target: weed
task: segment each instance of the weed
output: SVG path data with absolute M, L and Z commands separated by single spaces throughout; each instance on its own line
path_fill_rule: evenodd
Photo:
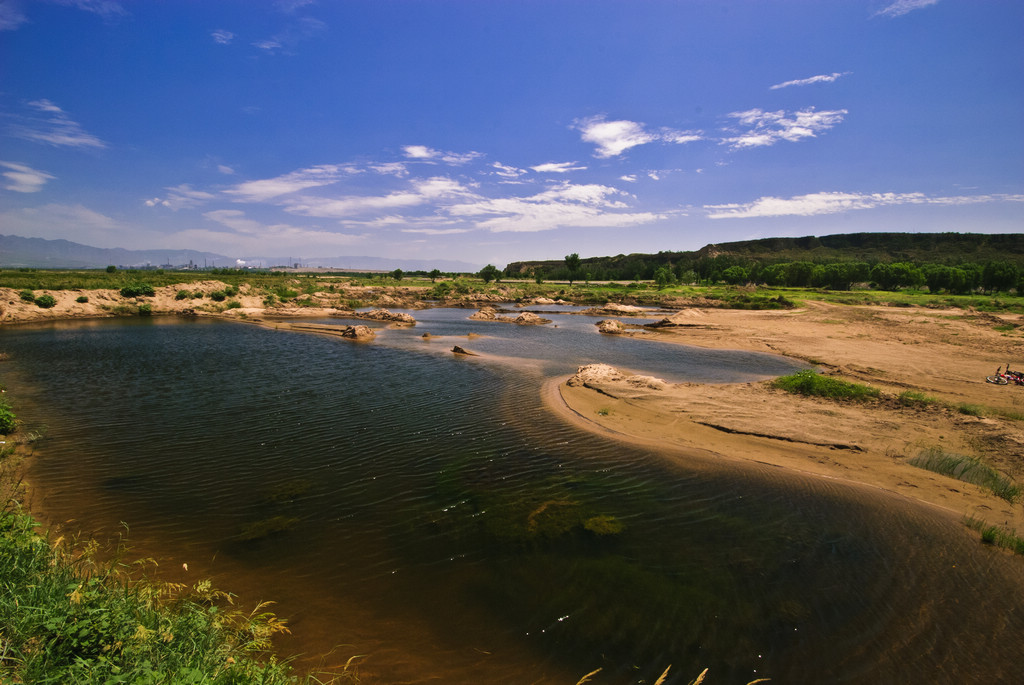
M 155 289 L 150 284 L 139 282 L 132 282 L 123 286 L 119 291 L 122 297 L 131 298 L 131 297 L 150 296 L 155 295 Z
M 1017 535 L 1016 531 L 1008 531 L 971 516 L 967 516 L 963 521 L 966 526 L 979 532 L 983 543 L 1010 550 L 1019 555 L 1024 555 L 1024 537 Z
M 978 458 L 947 452 L 939 448 L 927 448 L 908 462 L 913 465 L 988 489 L 1001 498 L 1012 503 L 1020 497 L 1021 487 L 1014 485 L 1012 481 L 984 463 Z
M 89 300 L 88 296 L 82 295 L 77 297 L 75 301 L 78 303 L 87 303 Z
M 12 433 L 15 429 L 17 425 L 17 419 L 12 407 L 6 400 L 0 399 L 0 434 L 6 435 Z
M 821 375 L 811 370 L 804 370 L 793 374 L 777 378 L 769 383 L 772 387 L 800 395 L 863 401 L 880 397 L 880 390 L 868 386 Z
M 978 405 L 962 403 L 963 404 L 958 405 L 957 410 L 962 414 L 971 416 L 980 417 L 984 415 L 984 409 Z
M 34 290 L 26 289 L 19 292 L 19 297 L 22 301 L 29 302 L 35 302 L 35 297 Z
M 924 407 L 937 404 L 940 401 L 933 397 L 917 391 L 907 390 L 902 393 L 897 397 L 897 401 L 902 405 L 908 407 Z
M 234 309 L 241 308 L 242 304 L 236 300 L 231 300 L 226 303 L 226 309 Z
M 43 308 L 50 308 L 55 307 L 57 303 L 56 299 L 50 294 L 44 294 L 34 299 L 34 302 L 38 307 Z

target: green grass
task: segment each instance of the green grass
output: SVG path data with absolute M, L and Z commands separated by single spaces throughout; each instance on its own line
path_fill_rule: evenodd
M 864 401 L 880 397 L 880 391 L 876 388 L 822 375 L 810 370 L 804 370 L 793 374 L 777 378 L 770 382 L 771 387 L 783 390 L 795 394 L 842 400 Z
M 1024 555 L 1024 537 L 1017 535 L 1015 531 L 1008 531 L 996 526 L 991 525 L 972 516 L 964 518 L 964 524 L 970 528 L 979 532 L 983 543 L 1009 550 L 1019 555 Z
M 977 458 L 945 451 L 939 448 L 927 448 L 908 462 L 913 465 L 988 489 L 1001 498 L 1013 504 L 1020 496 L 1022 490 L 1009 479 Z
M 298 676 L 270 652 L 272 636 L 287 631 L 284 622 L 261 605 L 248 613 L 233 608 L 231 596 L 202 581 L 190 586 L 159 581 L 144 575 L 148 562 L 125 563 L 119 554 L 104 562 L 96 543 L 75 546 L 59 540 L 52 543 L 38 534 L 36 522 L 9 496 L 0 516 L 0 640 L 0 682 L 49 683 L 200 683 L 223 684 L 262 683 L 269 685 L 322 682 L 313 676 Z M 336 674 L 353 680 L 354 673 Z
M 918 391 L 908 390 L 902 393 L 897 397 L 897 401 L 902 405 L 908 407 L 918 407 L 918 408 L 942 404 L 938 399 Z

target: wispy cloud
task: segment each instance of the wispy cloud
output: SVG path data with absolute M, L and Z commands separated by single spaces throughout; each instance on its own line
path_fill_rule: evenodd
M 221 29 L 213 31 L 210 35 L 216 43 L 226 45 L 231 43 L 236 35 L 233 32 Z
M 96 14 L 107 20 L 111 20 L 128 14 L 121 2 L 114 0 L 50 0 L 58 4 L 73 7 L 85 11 Z
M 9 169 L 1 175 L 7 180 L 6 190 L 23 193 L 32 193 L 40 191 L 47 181 L 54 179 L 55 177 L 45 172 L 37 170 L 20 163 L 0 161 L 0 166 Z
M 851 72 L 835 72 L 828 75 L 818 75 L 802 79 L 792 80 L 770 86 L 771 91 L 795 86 L 803 86 L 821 83 L 829 83 L 834 82 L 843 76 L 847 75 Z
M 830 129 L 842 121 L 848 110 L 815 111 L 814 107 L 789 114 L 782 110 L 771 112 L 756 109 L 731 113 L 728 116 L 736 120 L 746 130 L 735 131 L 735 135 L 724 137 L 722 142 L 728 144 L 734 149 L 769 146 L 784 140 L 794 142 L 804 138 L 814 137 L 819 133 Z
M 633 226 L 663 219 L 666 215 L 648 212 L 630 212 L 628 205 L 619 199 L 627 194 L 612 187 L 595 184 L 578 185 L 563 183 L 531 196 L 479 200 L 443 208 L 444 213 L 455 218 L 471 221 L 476 228 L 493 232 L 537 232 L 570 227 L 616 227 Z
M 217 198 L 213 193 L 193 189 L 189 184 L 183 184 L 178 186 L 167 188 L 168 194 L 165 198 L 156 197 L 145 200 L 144 204 L 148 207 L 165 207 L 176 211 L 182 209 L 191 209 L 199 207 Z
M 287 212 L 311 217 L 345 219 L 380 211 L 392 211 L 396 209 L 416 207 L 431 203 L 474 195 L 470 190 L 457 181 L 446 177 L 434 177 L 425 179 L 412 180 L 407 188 L 382 195 L 347 196 L 332 198 L 305 196 L 289 201 L 285 207 Z
M 587 166 L 580 166 L 575 162 L 564 162 L 562 163 L 549 163 L 541 164 L 536 166 L 530 167 L 534 172 L 541 173 L 567 173 L 573 171 L 587 170 Z
M 290 53 L 300 44 L 321 34 L 327 29 L 327 23 L 312 17 L 301 17 L 289 21 L 283 29 L 269 38 L 255 41 L 251 45 L 272 54 L 279 52 Z
M 270 179 L 257 180 L 244 182 L 224 191 L 227 195 L 232 196 L 239 201 L 256 202 L 263 202 L 281 196 L 316 187 L 326 186 L 337 182 L 346 168 L 341 165 L 319 165 L 312 167 L 298 170 Z
M 0 0 L 0 31 L 16 30 L 20 26 L 29 20 L 14 0 Z
M 918 204 L 944 205 L 948 206 L 978 204 L 994 202 L 1024 202 L 1024 195 L 1012 195 L 1004 194 L 969 196 L 942 196 L 932 197 L 922 193 L 871 193 L 821 192 L 787 198 L 766 196 L 749 203 L 714 205 L 707 205 L 703 208 L 708 211 L 708 217 L 714 219 L 739 218 L 757 218 L 787 216 L 810 216 L 841 213 L 856 210 L 871 209 L 888 206 Z
M 96 148 L 105 148 L 106 144 L 97 137 L 84 131 L 80 124 L 71 119 L 59 106 L 47 99 L 30 101 L 26 104 L 32 112 L 25 116 L 19 118 L 21 122 L 9 127 L 9 134 L 15 137 L 59 147 Z
M 174 234 L 175 240 L 182 244 L 211 244 L 220 246 L 223 250 L 245 253 L 273 253 L 279 250 L 300 248 L 310 250 L 348 246 L 361 242 L 365 236 L 291 225 L 284 223 L 266 223 L 250 218 L 243 210 L 228 209 L 205 212 L 203 217 L 228 229 L 228 231 L 213 231 L 206 229 L 191 229 Z
M 940 0 L 898 0 L 877 12 L 872 16 L 882 16 L 895 17 L 904 15 L 915 10 L 927 7 L 936 4 Z
M 654 130 L 647 129 L 644 124 L 627 120 L 608 121 L 604 116 L 596 116 L 575 121 L 574 127 L 581 132 L 581 139 L 596 146 L 595 156 L 601 158 L 615 157 L 634 147 L 656 142 L 662 142 L 680 144 L 701 140 L 704 136 L 698 132 L 688 131 L 681 131 L 665 128 Z
M 512 166 L 495 162 L 491 165 L 494 170 L 495 168 L 494 174 L 509 181 L 514 181 L 527 173 L 527 170 Z
M 423 145 L 407 145 L 402 148 L 406 157 L 413 160 L 422 161 L 440 161 L 454 165 L 462 165 L 483 157 L 482 153 L 470 151 L 465 153 L 449 152 L 440 151 Z

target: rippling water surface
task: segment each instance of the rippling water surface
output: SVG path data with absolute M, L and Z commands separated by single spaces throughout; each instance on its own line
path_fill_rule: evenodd
M 126 532 L 135 549 L 157 557 L 168 574 L 213 578 L 247 600 L 272 599 L 294 632 L 279 648 L 305 655 L 299 663 L 334 665 L 360 653 L 364 682 L 572 683 L 599 666 L 604 683 L 651 682 L 671 663 L 671 683 L 687 683 L 708 666 L 715 683 L 745 683 L 762 676 L 777 682 L 1014 682 L 1024 643 L 1020 561 L 983 547 L 955 522 L 901 500 L 823 480 L 806 481 L 770 468 L 671 464 L 660 457 L 569 428 L 543 410 L 538 391 L 543 380 L 595 360 L 674 380 L 739 381 L 789 372 L 799 366 L 780 357 L 706 350 L 597 335 L 592 317 L 555 316 L 555 326 L 533 327 L 466 321 L 466 310 L 416 311 L 417 328 L 381 331 L 372 344 L 209 321 L 125 320 L 15 328 L 0 332 L 0 344 L 13 358 L 0 369 L 25 421 L 49 428 L 35 455 L 32 476 L 47 515 L 96 536 Z M 479 359 L 452 356 L 454 343 L 481 353 Z

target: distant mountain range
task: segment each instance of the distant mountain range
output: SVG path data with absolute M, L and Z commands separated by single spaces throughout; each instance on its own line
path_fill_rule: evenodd
M 0 234 L 0 268 L 103 268 L 109 265 L 121 267 L 165 267 L 169 268 L 258 266 L 268 268 L 277 266 L 311 268 L 319 267 L 374 271 L 391 271 L 397 269 L 412 271 L 439 269 L 444 272 L 477 272 L 481 266 L 454 260 L 409 260 L 362 256 L 345 256 L 312 258 L 297 256 L 258 256 L 238 258 L 215 253 L 190 250 L 130 250 L 119 248 L 98 248 L 63 240 L 51 240 Z

